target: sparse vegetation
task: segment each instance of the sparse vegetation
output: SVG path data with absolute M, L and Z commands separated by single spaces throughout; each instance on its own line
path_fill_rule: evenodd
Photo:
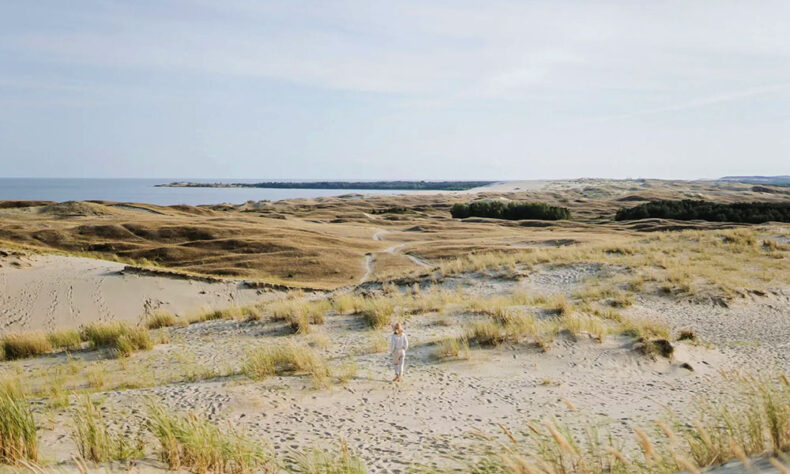
M 437 341 L 434 353 L 435 357 L 440 359 L 455 358 L 470 359 L 470 351 L 468 341 L 465 337 L 449 337 Z
M 553 419 L 541 424 L 528 422 L 529 436 L 519 437 L 500 424 L 506 442 L 500 442 L 494 437 L 481 434 L 483 444 L 489 446 L 483 459 L 467 466 L 469 471 L 518 473 L 539 472 L 554 474 L 581 472 L 589 474 L 618 473 L 672 473 L 680 471 L 699 473 L 703 468 L 736 459 L 749 465 L 748 456 L 764 453 L 780 455 L 790 447 L 790 391 L 786 377 L 774 378 L 746 378 L 739 381 L 742 401 L 736 404 L 718 404 L 710 399 L 705 400 L 692 421 L 657 421 L 653 437 L 646 431 L 638 428 L 634 429 L 634 438 L 639 451 L 627 450 L 600 426 L 588 425 L 582 434 L 575 434 L 569 427 Z
M 223 429 L 203 418 L 191 414 L 183 415 L 173 414 L 159 404 L 152 403 L 149 407 L 149 416 L 148 427 L 160 444 L 159 455 L 171 470 L 187 469 L 196 472 L 224 472 L 236 474 L 259 472 L 274 472 L 273 456 L 262 446 L 244 433 L 230 427 Z
M 323 324 L 325 321 L 325 314 L 332 309 L 332 304 L 328 301 L 324 299 L 318 300 L 308 300 L 302 298 L 298 299 L 287 299 L 274 302 L 267 306 L 275 321 L 286 321 L 296 333 L 310 333 L 310 324 Z
M 256 380 L 261 380 L 271 376 L 287 373 L 306 373 L 311 375 L 315 385 L 321 387 L 327 386 L 330 373 L 325 360 L 313 349 L 305 345 L 294 343 L 282 344 L 282 345 L 262 347 L 251 352 L 248 356 L 243 370 L 246 375 Z
M 82 338 L 90 343 L 92 348 L 106 348 L 112 350 L 114 354 L 125 358 L 135 351 L 150 350 L 153 346 L 151 340 L 149 330 L 142 328 L 133 328 L 122 322 L 109 322 L 107 323 L 93 323 L 84 327 L 82 331 Z
M 83 341 L 82 341 L 79 330 L 74 329 L 62 329 L 51 332 L 46 336 L 51 345 L 55 349 L 62 349 L 71 350 L 78 349 L 81 345 Z
M 29 332 L 25 333 L 8 334 L 2 338 L 2 348 L 5 359 L 10 360 L 32 357 L 44 354 L 50 352 L 53 348 L 51 343 L 46 334 L 42 332 Z
M 152 330 L 161 328 L 170 327 L 176 325 L 176 320 L 175 316 L 171 313 L 166 311 L 159 310 L 154 312 L 147 317 L 145 321 L 147 328 Z
M 31 408 L 18 383 L 15 379 L 3 379 L 0 384 L 0 463 L 6 464 L 17 465 L 25 461 L 37 462 L 38 458 L 38 440 L 35 422 Z
M 131 440 L 123 434 L 113 435 L 109 432 L 100 410 L 95 407 L 89 396 L 85 395 L 80 408 L 74 411 L 73 416 L 74 427 L 72 437 L 83 460 L 99 462 L 134 459 L 143 455 L 143 439 Z
M 394 307 L 392 302 L 384 298 L 369 298 L 365 300 L 364 309 L 360 312 L 364 318 L 372 328 L 377 329 L 384 327 L 392 323 L 392 318 Z
M 364 461 L 353 453 L 349 448 L 345 442 L 342 442 L 338 452 L 328 451 L 322 449 L 316 448 L 309 449 L 295 454 L 292 460 L 298 472 L 306 474 L 366 474 L 368 471 Z

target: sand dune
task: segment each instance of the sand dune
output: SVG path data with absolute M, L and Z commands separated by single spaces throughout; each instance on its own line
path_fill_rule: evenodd
M 149 276 L 123 272 L 124 264 L 88 258 L 52 255 L 34 255 L 25 257 L 5 258 L 0 269 L 0 321 L 3 331 L 16 331 L 75 327 L 93 321 L 122 320 L 135 324 L 147 314 L 159 309 L 181 314 L 206 308 L 219 308 L 258 301 L 262 298 L 261 291 L 244 287 L 239 280 L 217 283 Z

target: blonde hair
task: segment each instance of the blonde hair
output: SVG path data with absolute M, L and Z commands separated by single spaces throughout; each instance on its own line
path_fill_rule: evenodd
M 393 329 L 394 333 L 398 335 L 402 335 L 403 333 L 403 327 L 401 323 L 399 322 L 395 322 L 397 323 L 393 324 Z

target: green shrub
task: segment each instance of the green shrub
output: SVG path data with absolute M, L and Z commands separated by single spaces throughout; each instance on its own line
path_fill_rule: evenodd
M 476 201 L 466 204 L 459 203 L 452 206 L 450 211 L 453 218 L 482 217 L 513 220 L 529 219 L 552 220 L 559 220 L 570 219 L 571 215 L 569 209 L 563 207 L 553 206 L 544 203 L 510 202 L 506 203 L 501 201 Z
M 761 223 L 771 221 L 790 222 L 790 202 L 742 202 L 725 204 L 698 200 L 683 200 L 679 201 L 663 200 L 658 200 L 640 204 L 631 208 L 624 208 L 617 211 L 615 220 L 632 220 L 650 218 L 656 218 L 686 220 L 701 220 L 725 222 Z

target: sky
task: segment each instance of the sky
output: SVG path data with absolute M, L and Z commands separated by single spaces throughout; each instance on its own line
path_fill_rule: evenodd
M 728 175 L 790 175 L 790 2 L 785 0 L 539 1 L 412 1 L 80 0 L 0 0 L 0 177 L 100 177 L 294 179 L 532 179 L 591 177 L 713 178 Z

